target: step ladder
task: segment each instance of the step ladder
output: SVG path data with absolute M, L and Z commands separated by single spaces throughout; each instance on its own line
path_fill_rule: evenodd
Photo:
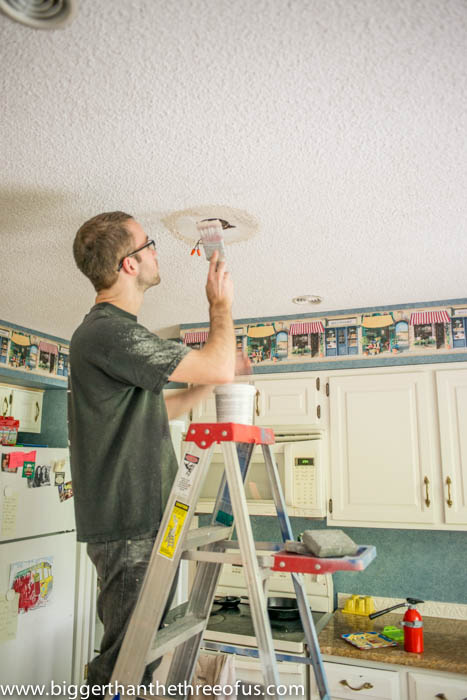
M 134 687 L 140 684 L 146 665 L 170 652 L 174 651 L 165 686 L 175 685 L 184 690 L 191 681 L 207 624 L 223 563 L 243 564 L 260 660 L 266 685 L 277 687 L 280 683 L 266 601 L 265 582 L 271 570 L 291 573 L 309 656 L 321 700 L 331 700 L 316 633 L 301 573 L 323 574 L 341 570 L 363 570 L 374 558 L 377 552 L 373 546 L 361 546 L 355 557 L 323 558 L 286 552 L 280 545 L 261 543 L 261 549 L 271 549 L 270 553 L 257 555 L 243 487 L 254 447 L 261 445 L 280 525 L 283 542 L 294 539 L 271 446 L 275 442 L 272 429 L 231 423 L 190 424 L 185 441 L 180 466 L 171 491 L 138 600 L 128 626 L 112 676 L 110 688 Z M 216 443 L 221 443 L 224 455 L 225 467 L 210 525 L 194 530 L 189 529 Z M 199 561 L 185 616 L 159 630 L 171 586 L 176 575 L 181 558 Z M 235 524 L 239 543 L 230 540 Z

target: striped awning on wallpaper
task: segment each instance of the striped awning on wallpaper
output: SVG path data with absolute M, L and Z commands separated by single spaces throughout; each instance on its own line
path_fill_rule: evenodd
M 323 325 L 321 321 L 315 321 L 317 322 L 312 322 L 294 323 L 290 325 L 289 333 L 292 335 L 296 335 L 318 333 L 324 333 L 324 329 Z
M 446 310 L 442 310 L 440 311 L 416 312 L 411 314 L 410 325 L 426 325 L 436 323 L 450 323 L 450 316 Z
M 207 329 L 202 331 L 198 331 L 188 332 L 185 334 L 184 341 L 185 344 L 197 343 L 206 342 L 209 332 Z
M 39 351 L 42 351 L 51 354 L 58 354 L 58 347 L 55 345 L 44 341 L 40 341 L 39 346 Z

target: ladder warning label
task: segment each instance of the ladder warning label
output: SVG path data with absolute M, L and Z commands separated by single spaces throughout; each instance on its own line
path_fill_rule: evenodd
M 184 499 L 190 500 L 190 496 L 195 484 L 195 477 L 198 470 L 195 469 L 199 463 L 200 459 L 198 456 L 187 453 L 183 457 L 184 473 L 179 473 L 179 477 L 176 483 L 176 492 L 178 496 Z
M 163 540 L 158 553 L 172 560 L 174 555 L 187 514 L 188 514 L 189 506 L 179 501 L 175 501 Z

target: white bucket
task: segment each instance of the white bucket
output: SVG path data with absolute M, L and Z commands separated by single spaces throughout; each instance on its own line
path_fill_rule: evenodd
M 253 423 L 254 401 L 256 390 L 254 386 L 249 384 L 232 383 L 223 385 L 216 386 L 214 390 L 216 402 L 216 406 L 217 422 L 228 422 L 251 425 Z

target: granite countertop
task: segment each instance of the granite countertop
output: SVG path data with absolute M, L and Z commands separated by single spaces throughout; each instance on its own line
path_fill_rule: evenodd
M 390 613 L 372 620 L 367 617 L 342 613 L 339 609 L 318 636 L 322 654 L 357 659 L 457 673 L 467 674 L 467 621 L 423 616 L 424 628 L 424 654 L 406 653 L 401 642 L 397 647 L 388 647 L 371 650 L 359 650 L 341 638 L 341 634 L 356 632 L 382 632 L 383 627 L 387 625 L 397 626 L 401 619 L 401 614 Z

